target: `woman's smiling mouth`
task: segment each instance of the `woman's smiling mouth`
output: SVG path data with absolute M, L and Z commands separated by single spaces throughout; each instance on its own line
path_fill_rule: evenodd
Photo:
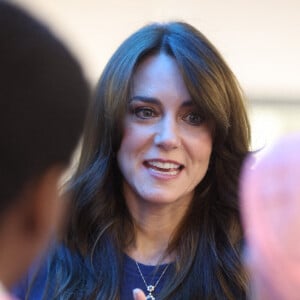
M 148 160 L 144 162 L 144 164 L 147 168 L 152 170 L 155 174 L 159 174 L 164 175 L 174 176 L 180 173 L 180 172 L 184 167 L 184 166 L 178 163 L 176 163 L 172 161 L 152 160 Z

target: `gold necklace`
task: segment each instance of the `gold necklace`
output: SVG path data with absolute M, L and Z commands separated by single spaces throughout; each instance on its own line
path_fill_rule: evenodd
M 155 297 L 153 295 L 154 292 L 161 279 L 165 273 L 169 266 L 169 264 L 166 266 L 158 279 L 154 285 L 148 285 L 141 271 L 139 264 L 135 261 L 137 268 L 146 287 L 148 294 L 146 297 L 146 300 L 155 300 Z

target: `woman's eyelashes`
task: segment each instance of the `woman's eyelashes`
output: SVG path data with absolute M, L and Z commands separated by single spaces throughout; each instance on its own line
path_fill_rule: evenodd
M 205 119 L 200 112 L 196 111 L 192 111 L 187 113 L 181 118 L 185 121 L 190 124 L 194 126 L 198 126 L 202 125 L 205 120 Z
M 140 106 L 141 107 L 136 107 L 132 109 L 131 110 L 134 115 L 135 116 L 140 119 L 148 119 L 153 118 L 158 116 L 158 114 L 154 109 L 150 107 Z

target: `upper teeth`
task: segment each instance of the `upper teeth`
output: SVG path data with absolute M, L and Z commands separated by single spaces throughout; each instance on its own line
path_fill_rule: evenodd
M 174 163 L 166 162 L 152 161 L 147 163 L 151 164 L 150 165 L 160 168 L 167 169 L 171 169 L 178 168 L 181 166 L 179 165 Z

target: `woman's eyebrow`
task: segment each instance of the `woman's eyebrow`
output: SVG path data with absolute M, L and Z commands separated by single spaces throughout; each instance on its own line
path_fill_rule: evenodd
M 193 101 L 189 99 L 189 100 L 184 101 L 181 105 L 183 107 L 195 107 L 196 105 Z
M 129 99 L 129 103 L 133 102 L 134 101 L 140 101 L 149 103 L 153 104 L 160 105 L 161 103 L 158 99 L 153 97 L 142 96 L 136 95 L 138 96 L 134 96 Z
M 161 105 L 161 103 L 158 99 L 153 97 L 141 96 L 137 95 L 130 98 L 129 103 L 133 102 L 134 101 L 140 101 L 149 103 L 154 104 Z M 190 99 L 185 101 L 180 105 L 183 107 L 190 107 L 195 106 L 195 103 L 191 100 Z

